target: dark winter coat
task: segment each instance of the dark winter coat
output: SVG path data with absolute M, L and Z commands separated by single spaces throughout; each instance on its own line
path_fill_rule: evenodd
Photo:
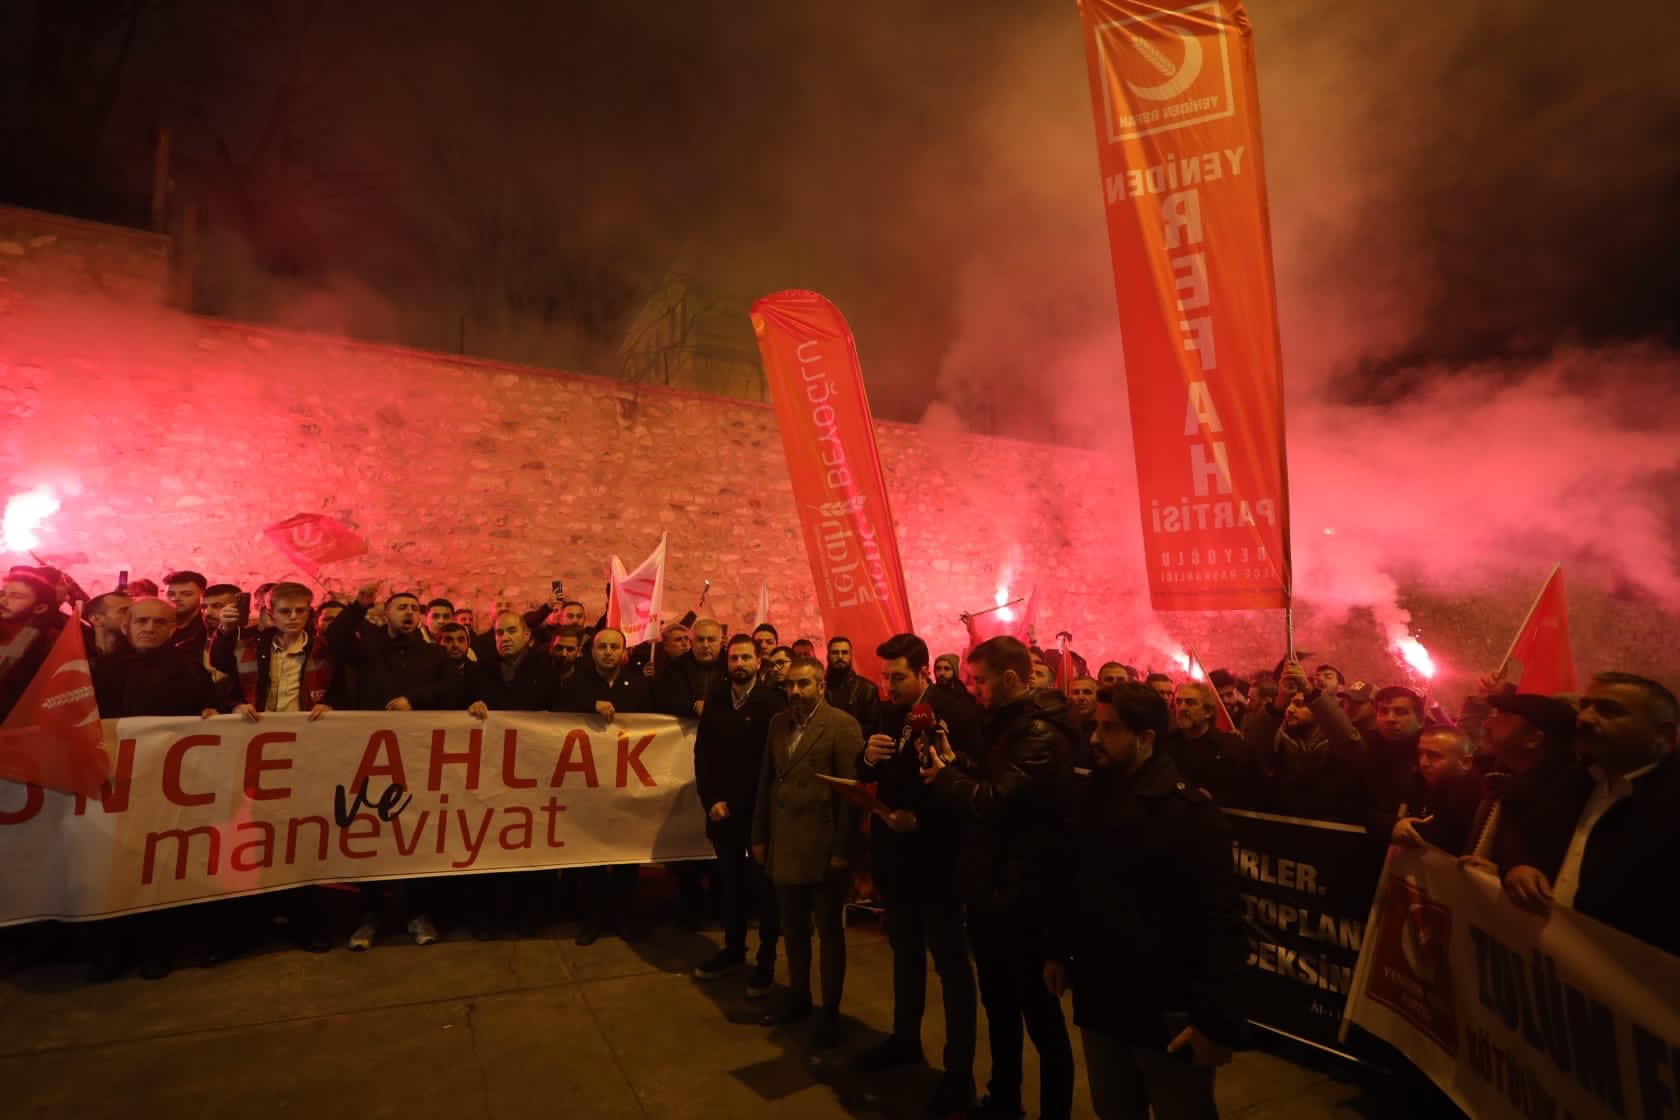
M 872 823 L 871 840 L 874 871 L 878 886 L 889 892 L 907 892 L 917 898 L 953 892 L 964 823 L 962 814 L 946 800 L 940 799 L 921 777 L 917 746 L 906 726 L 910 709 L 888 704 L 881 706 L 878 725 L 864 730 L 867 735 L 885 734 L 900 744 L 893 758 L 873 764 L 859 758 L 858 780 L 877 782 L 877 795 L 888 808 L 909 810 L 917 816 L 918 828 L 908 833 L 893 832 L 878 816 Z M 946 724 L 951 745 L 963 757 L 977 757 L 980 751 L 982 714 L 976 705 L 946 690 L 930 686 L 923 702 L 932 707 L 936 718 Z
M 1182 1027 L 1168 1016 L 1188 1014 L 1188 1023 L 1227 1047 L 1239 1045 L 1244 1037 L 1243 973 L 1248 947 L 1236 877 L 1232 867 L 1230 830 L 1220 810 L 1202 790 L 1188 782 L 1168 757 L 1157 752 L 1130 776 L 1100 767 L 1076 784 L 1075 805 L 1060 856 L 1049 872 L 1053 879 L 1046 958 L 1067 960 L 1077 1025 L 1143 1047 L 1162 1049 Z
M 547 653 L 531 645 L 520 660 L 510 681 L 504 679 L 500 655 L 486 661 L 469 662 L 465 671 L 468 704 L 482 702 L 492 711 L 532 711 L 543 712 L 557 710 L 562 698 L 560 682 L 555 665 Z
M 709 663 L 698 663 L 691 651 L 668 661 L 662 660 L 652 686 L 652 698 L 656 711 L 687 719 L 696 719 L 695 704 L 706 700 L 719 681 L 726 679 L 724 658 L 720 656 Z
M 657 711 L 649 681 L 639 672 L 622 665 L 611 682 L 602 678 L 595 665 L 580 665 L 560 689 L 558 704 L 554 710 L 594 715 L 598 701 L 610 702 L 617 713 L 649 713 Z
M 879 691 L 875 685 L 850 671 L 842 675 L 830 674 L 825 684 L 825 699 L 828 704 L 850 714 L 862 728 L 872 728 L 878 723 L 881 700 Z
M 387 627 L 368 624 L 366 605 L 353 601 L 331 622 L 326 633 L 329 650 L 338 666 L 351 668 L 350 707 L 357 710 L 384 710 L 390 701 L 404 696 L 414 710 L 436 710 L 445 707 L 452 695 L 448 656 L 441 647 L 426 642 L 417 629 L 412 635 L 394 636 Z
M 756 803 L 768 733 L 773 717 L 786 708 L 785 697 L 770 685 L 756 682 L 739 710 L 734 706 L 729 680 L 721 679 L 708 696 L 698 725 L 693 753 L 697 794 L 704 810 L 721 801 L 727 804 L 731 818 L 738 818 L 735 828 L 750 822 Z M 708 820 L 709 833 L 715 823 Z
M 1262 797 L 1260 766 L 1250 755 L 1243 737 L 1210 726 L 1203 735 L 1192 739 L 1176 728 L 1167 735 L 1162 745 L 1162 752 L 1172 759 L 1178 770 L 1190 784 L 1206 790 L 1222 807 L 1258 808 Z
M 938 796 L 964 819 L 966 830 L 958 861 L 958 891 L 971 910 L 1026 930 L 1041 928 L 1044 905 L 1048 903 L 1045 870 L 1060 852 L 1060 830 L 1065 826 L 1070 800 L 1077 727 L 1070 709 L 1059 693 L 1033 690 L 987 714 L 980 751 L 940 770 L 932 786 Z
M 1614 803 L 1599 819 L 1588 837 L 1572 908 L 1673 955 L 1680 956 L 1680 896 L 1672 887 L 1680 878 L 1680 754 L 1672 748 L 1654 770 L 1633 781 L 1633 793 Z M 1527 816 L 1514 839 L 1519 862 L 1531 863 L 1554 880 L 1562 860 L 1561 853 L 1551 867 L 1521 857 L 1522 849 L 1565 852 L 1581 813 L 1598 781 L 1583 763 L 1574 770 L 1572 795 L 1568 806 L 1544 825 L 1535 817 Z
M 224 710 L 221 697 L 200 658 L 180 653 L 168 645 L 146 652 L 131 651 L 104 657 L 92 672 L 96 698 L 101 717 L 112 719 L 145 716 L 198 716 L 208 709 Z

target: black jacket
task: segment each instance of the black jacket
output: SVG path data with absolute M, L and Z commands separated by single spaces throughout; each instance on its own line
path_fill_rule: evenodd
M 830 705 L 845 711 L 858 721 L 861 728 L 872 728 L 878 724 L 881 700 L 879 691 L 874 684 L 860 677 L 855 673 L 849 671 L 842 676 L 829 675 L 825 683 L 825 699 Z
M 179 626 L 169 640 L 169 645 L 177 651 L 189 657 L 202 661 L 210 640 L 210 636 L 201 611 L 195 611 L 191 620 L 187 623 Z
M 1571 747 L 1547 746 L 1531 768 L 1521 774 L 1487 775 L 1485 792 L 1476 813 L 1478 833 L 1496 803 L 1500 806 L 1491 847 L 1491 857 L 1502 871 L 1519 865 L 1535 866 L 1551 880 L 1560 868 L 1590 784 Z
M 546 652 L 533 645 L 526 650 L 515 671 L 511 681 L 504 680 L 500 656 L 468 663 L 465 667 L 467 703 L 482 702 L 492 711 L 558 711 L 562 699 L 559 678 L 552 660 Z
M 949 684 L 942 684 L 936 683 L 934 687 L 947 694 L 966 702 L 977 709 L 978 705 L 972 694 L 960 678 L 953 678 Z
M 1142 1047 L 1162 1049 L 1177 1031 L 1167 1022 L 1170 1013 L 1188 1013 L 1189 1023 L 1228 1047 L 1244 1040 L 1243 971 L 1248 948 L 1227 823 L 1215 803 L 1180 774 L 1170 758 L 1157 752 L 1129 777 L 1102 767 L 1077 782 L 1075 805 L 1059 859 L 1051 866 L 1056 886 L 1048 913 L 1047 958 L 1069 961 L 1076 1024 Z
M 1680 899 L 1672 885 L 1680 881 L 1680 754 L 1672 749 L 1653 771 L 1633 781 L 1633 793 L 1615 803 L 1601 816 L 1590 833 L 1583 856 L 1572 908 L 1672 954 L 1680 957 Z M 1578 819 L 1598 781 L 1582 763 L 1573 771 L 1571 804 L 1545 827 L 1532 816 L 1523 818 L 1531 850 L 1560 853 L 1552 866 L 1532 863 L 1554 880 Z
M 1399 806 L 1412 790 L 1412 780 L 1416 773 L 1417 746 L 1420 735 L 1414 734 L 1399 742 L 1390 742 L 1378 736 L 1362 740 L 1363 758 L 1361 767 L 1364 778 L 1368 830 L 1374 835 L 1387 836 Z
M 872 821 L 871 844 L 874 873 L 878 886 L 890 893 L 908 893 L 913 897 L 948 896 L 954 887 L 964 823 L 962 815 L 948 802 L 938 797 L 921 777 L 917 745 L 906 732 L 909 709 L 883 703 L 876 726 L 864 729 L 865 736 L 882 733 L 899 742 L 898 752 L 890 759 L 872 765 L 859 755 L 858 780 L 877 782 L 877 796 L 891 809 L 907 809 L 916 815 L 919 827 L 911 833 L 896 833 L 877 817 Z M 972 759 L 980 754 L 982 714 L 976 705 L 938 687 L 928 687 L 924 701 L 947 726 L 950 743 L 958 754 Z
M 653 710 L 685 719 L 695 719 L 694 704 L 706 700 L 720 680 L 726 680 L 723 655 L 706 664 L 698 662 L 691 651 L 668 661 L 662 661 L 652 687 Z M 589 666 L 581 665 L 579 672 L 585 672 Z
M 349 702 L 354 710 L 384 710 L 391 700 L 404 696 L 415 710 L 442 709 L 451 697 L 448 656 L 441 647 L 426 642 L 417 630 L 410 636 L 394 637 L 388 628 L 367 623 L 367 606 L 353 601 L 330 624 L 325 635 L 336 665 L 352 669 Z
M 1243 738 L 1251 756 L 1260 759 L 1265 779 L 1259 808 L 1288 816 L 1369 825 L 1367 788 L 1361 769 L 1361 741 L 1340 703 L 1330 693 L 1322 693 L 1310 702 L 1317 722 L 1303 738 L 1286 732 L 1282 713 L 1269 703 L 1250 710 L 1243 723 Z M 1387 833 L 1381 837 L 1386 846 Z
M 737 818 L 737 828 L 750 822 L 755 807 L 768 732 L 773 716 L 786 708 L 784 695 L 770 685 L 756 682 L 739 710 L 734 706 L 730 682 L 722 677 L 708 696 L 698 724 L 694 749 L 694 765 L 697 795 L 704 810 L 721 801 L 727 804 L 732 818 Z M 714 822 L 707 821 L 708 832 L 714 831 Z
M 1260 768 L 1249 754 L 1243 737 L 1210 726 L 1201 737 L 1190 738 L 1176 728 L 1169 732 L 1162 745 L 1162 753 L 1171 758 L 1178 770 L 1190 784 L 1206 790 L 1221 806 L 1258 809 L 1262 796 Z
M 21 655 L 0 678 L 0 720 L 4 720 L 21 697 L 60 636 L 62 626 L 69 624 L 65 615 L 49 612 L 35 619 L 35 633 L 33 639 Z M 84 644 L 92 651 L 92 640 L 85 640 Z
M 1429 843 L 1453 855 L 1465 854 L 1471 843 L 1471 829 L 1476 816 L 1483 786 L 1482 774 L 1472 772 L 1441 780 L 1431 787 L 1419 773 L 1414 773 L 1404 801 L 1405 815 L 1421 821 L 1415 827 L 1420 836 Z
M 1060 852 L 1059 833 L 1065 825 L 1071 792 L 1072 765 L 1077 729 L 1070 709 L 1059 693 L 1032 690 L 988 714 L 980 753 L 941 769 L 932 786 L 938 796 L 964 819 L 967 831 L 959 854 L 957 882 L 959 894 L 972 910 L 1032 930 L 1040 928 L 1047 898 L 1046 869 Z
M 469 658 L 459 663 L 449 660 L 446 655 L 446 669 L 444 675 L 444 684 L 440 706 L 441 710 L 463 710 L 470 704 L 473 686 L 473 669 L 478 663 Z
M 197 716 L 207 709 L 226 711 L 223 701 L 200 657 L 182 653 L 167 645 L 159 649 L 145 652 L 132 651 L 104 656 L 92 672 L 97 704 L 102 717 L 111 719 L 144 716 Z
M 595 714 L 597 701 L 608 701 L 618 713 L 649 713 L 657 711 L 648 680 L 639 672 L 622 665 L 611 683 L 604 681 L 594 665 L 580 665 L 560 690 L 558 705 L 552 710 L 588 714 Z

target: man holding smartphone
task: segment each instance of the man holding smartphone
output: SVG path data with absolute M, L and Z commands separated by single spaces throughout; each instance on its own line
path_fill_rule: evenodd
M 332 709 L 329 698 L 334 668 L 325 643 L 309 630 L 313 593 L 301 584 L 288 582 L 276 585 L 270 593 L 270 609 L 276 624 L 270 629 L 250 629 L 251 595 L 237 592 L 233 601 L 223 607 L 211 645 L 210 660 L 214 668 L 237 682 L 238 699 L 233 710 L 253 722 L 264 712 L 301 712 L 316 720 Z
M 273 626 L 259 628 L 251 626 L 253 595 L 236 590 L 214 621 L 209 657 L 212 668 L 231 683 L 236 693 L 233 712 L 254 723 L 265 713 L 304 713 L 311 722 L 330 712 L 337 701 L 334 685 L 334 666 L 325 640 L 310 628 L 313 592 L 301 583 L 285 582 L 274 585 L 268 597 Z M 270 899 L 286 914 L 289 926 L 301 946 L 315 953 L 330 949 L 325 891 L 305 886 Z

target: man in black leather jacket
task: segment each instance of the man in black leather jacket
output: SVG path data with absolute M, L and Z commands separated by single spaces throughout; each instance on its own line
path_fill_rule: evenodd
M 827 703 L 852 715 L 863 728 L 873 728 L 879 720 L 880 694 L 874 682 L 858 676 L 854 671 L 852 643 L 849 638 L 838 636 L 829 639 L 827 650 L 827 664 L 825 698 Z
M 1071 798 L 1072 764 L 1078 733 L 1071 710 L 1059 693 L 1029 688 L 1031 653 L 1021 641 L 1002 635 L 978 644 L 968 656 L 976 697 L 987 712 L 981 757 L 958 757 L 947 747 L 934 753 L 923 775 L 938 798 L 967 819 L 967 829 L 958 858 L 958 889 L 965 903 L 981 999 L 987 1011 L 991 1057 L 990 1093 L 977 1115 L 1016 1117 L 1020 1110 L 1023 1020 L 1040 1058 L 1041 1117 L 1062 1120 L 1071 1114 L 1073 1073 L 1071 1045 L 1060 1005 L 1043 983 L 1042 918 L 1051 901 L 1045 870 L 1058 855 Z

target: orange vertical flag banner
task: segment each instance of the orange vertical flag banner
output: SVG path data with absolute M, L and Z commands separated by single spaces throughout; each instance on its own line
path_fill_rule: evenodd
M 752 306 L 751 315 L 778 422 L 826 633 L 852 640 L 855 670 L 867 680 L 876 680 L 875 646 L 892 635 L 912 628 L 899 550 L 855 343 L 844 317 L 830 301 L 815 292 L 789 290 L 766 296 Z
M 104 742 L 87 653 L 79 617 L 71 617 L 65 623 L 46 658 L 0 728 L 0 779 L 95 797 L 110 774 L 110 761 Z
M 1251 27 L 1239 0 L 1149 3 L 1142 0 L 1079 0 L 1084 27 L 1137 464 L 1146 565 L 1152 605 L 1158 610 L 1219 610 L 1287 607 L 1291 585 L 1281 360 Z
M 1539 594 L 1506 657 L 1505 666 L 1507 677 L 1521 692 L 1548 695 L 1577 692 L 1578 676 L 1572 651 L 1562 570 L 1559 565 L 1553 571 Z

